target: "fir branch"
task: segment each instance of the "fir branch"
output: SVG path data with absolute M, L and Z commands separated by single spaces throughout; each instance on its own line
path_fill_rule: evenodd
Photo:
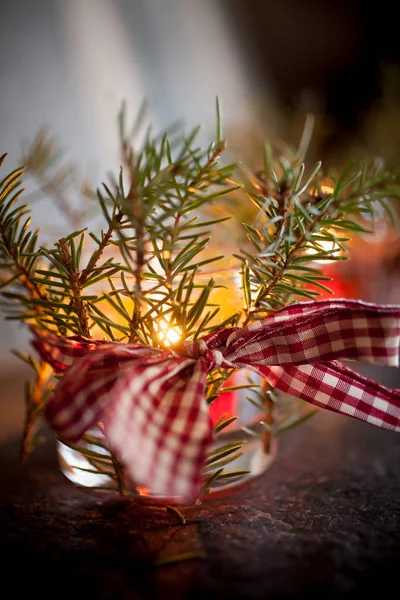
M 142 288 L 143 270 L 145 263 L 145 214 L 142 202 L 137 188 L 136 188 L 133 169 L 131 171 L 131 179 L 130 188 L 127 197 L 127 201 L 130 205 L 130 209 L 132 216 L 132 220 L 135 224 L 136 234 L 136 255 L 134 275 L 135 280 L 134 287 L 134 304 L 133 313 L 130 322 L 131 331 L 129 339 L 130 342 L 134 341 L 136 334 L 136 330 L 139 324 L 141 316 L 141 304 Z
M 62 257 L 62 263 L 65 267 L 68 273 L 71 287 L 73 305 L 78 318 L 81 331 L 84 336 L 91 337 L 87 304 L 82 299 L 82 293 L 81 274 L 74 263 L 71 256 L 70 245 L 66 239 L 62 238 L 58 242 L 61 249 Z
M 21 180 L 25 168 L 21 167 L 11 172 L 0 184 L 0 268 L 3 280 L 1 287 L 10 286 L 18 290 L 22 287 L 32 300 L 36 299 L 44 302 L 48 299 L 45 291 L 31 275 L 40 257 L 35 253 L 38 236 L 38 231 L 32 232 L 28 231 L 30 216 L 21 224 L 22 218 L 30 212 L 25 205 L 13 207 L 24 190 L 20 188 Z M 7 155 L 0 156 L 0 168 Z M 36 303 L 36 309 L 41 312 L 40 303 Z M 22 295 L 21 302 L 25 301 Z
M 88 279 L 96 269 L 98 262 L 101 258 L 111 239 L 116 230 L 120 225 L 123 218 L 123 214 L 122 211 L 118 211 L 114 217 L 113 222 L 108 227 L 107 232 L 101 232 L 101 239 L 97 240 L 98 246 L 91 256 L 86 266 L 80 275 L 79 282 L 80 286 L 84 287 Z
M 248 239 L 255 251 L 243 250 L 235 256 L 242 262 L 242 274 L 245 304 L 241 322 L 245 324 L 285 305 L 297 296 L 311 298 L 319 295 L 318 289 L 330 291 L 322 282 L 326 280 L 316 262 L 327 260 L 343 260 L 347 258 L 345 244 L 348 238 L 340 236 L 339 231 L 366 233 L 373 231 L 374 203 L 385 205 L 387 199 L 400 197 L 399 189 L 391 174 L 377 171 L 373 164 L 361 167 L 351 163 L 335 176 L 322 174 L 321 163 L 315 165 L 308 176 L 304 179 L 305 168 L 304 163 L 298 164 L 297 158 L 281 156 L 277 159 L 275 169 L 271 165 L 271 155 L 269 151 L 264 173 L 257 173 L 251 184 L 258 192 L 247 191 L 248 196 L 260 211 L 255 225 L 245 224 Z M 321 184 L 327 178 L 333 182 L 330 191 L 325 191 Z M 370 228 L 365 227 L 365 214 L 370 216 Z
M 210 288 L 209 281 L 198 294 L 194 283 L 195 277 L 201 268 L 219 258 L 213 257 L 196 262 L 194 258 L 203 252 L 209 240 L 203 227 L 211 225 L 221 220 L 208 220 L 202 226 L 191 213 L 207 203 L 235 188 L 232 184 L 228 185 L 228 176 L 232 174 L 233 167 L 218 169 L 217 162 L 226 145 L 222 138 L 205 151 L 194 147 L 197 128 L 188 135 L 171 141 L 166 133 L 153 138 L 148 134 L 141 151 L 135 152 L 125 133 L 121 132 L 123 161 L 130 181 L 128 194 L 124 193 L 121 172 L 119 180 L 114 183 L 114 192 L 106 187 L 107 197 L 98 196 L 108 223 L 113 224 L 113 218 L 107 207 L 107 200 L 111 203 L 112 211 L 120 210 L 125 215 L 122 225 L 117 231 L 119 239 L 116 245 L 125 263 L 124 269 L 133 279 L 133 289 L 131 293 L 133 300 L 132 317 L 127 323 L 131 329 L 129 341 L 149 336 L 155 344 L 158 336 L 151 322 L 178 323 L 183 337 L 198 335 L 205 329 L 215 311 L 207 311 Z M 150 278 L 156 282 L 152 291 L 142 289 Z M 114 307 L 126 321 L 125 307 L 116 307 L 114 302 Z M 103 298 L 113 305 L 112 295 L 105 294 Z M 208 193 L 215 185 L 222 188 L 217 192 Z M 160 297 L 160 302 L 153 302 L 151 298 Z M 186 274 L 186 270 L 191 271 L 190 278 Z M 189 285 L 181 286 L 182 280 Z M 145 293 L 147 302 L 142 301 Z M 171 149 L 175 147 L 175 157 Z
M 41 129 L 33 140 L 30 146 L 22 155 L 22 161 L 26 171 L 38 184 L 41 197 L 50 197 L 59 211 L 65 218 L 69 225 L 76 229 L 80 228 L 84 220 L 88 215 L 88 207 L 83 210 L 73 209 L 71 202 L 66 195 L 66 190 L 70 188 L 75 179 L 76 168 L 73 164 L 65 162 L 63 152 L 56 142 L 54 138 L 49 135 L 48 131 Z

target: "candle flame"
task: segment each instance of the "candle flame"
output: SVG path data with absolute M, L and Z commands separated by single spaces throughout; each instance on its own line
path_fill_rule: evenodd
M 168 347 L 176 343 L 181 339 L 182 333 L 181 329 L 177 325 L 172 326 L 163 319 L 153 325 L 157 332 L 157 336 L 159 341 L 163 343 L 164 346 Z
M 140 496 L 149 496 L 151 491 L 151 489 L 146 487 L 141 486 L 137 486 L 136 489 L 136 490 Z

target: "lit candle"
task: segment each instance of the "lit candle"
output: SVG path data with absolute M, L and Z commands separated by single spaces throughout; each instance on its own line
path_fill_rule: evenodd
M 177 343 L 181 339 L 182 331 L 177 325 L 171 326 L 166 320 L 162 319 L 157 323 L 156 321 L 154 324 L 154 329 L 156 330 L 158 339 L 164 346 L 169 347 Z

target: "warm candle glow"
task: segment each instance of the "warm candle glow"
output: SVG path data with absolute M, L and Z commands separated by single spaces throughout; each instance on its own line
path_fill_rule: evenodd
M 151 491 L 151 489 L 147 487 L 141 486 L 137 486 L 136 489 L 137 493 L 138 491 L 139 496 L 144 496 L 146 497 L 150 495 Z
M 177 326 L 171 326 L 163 319 L 158 322 L 159 323 L 154 323 L 154 327 L 157 332 L 157 336 L 160 342 L 162 342 L 164 346 L 168 347 L 172 344 L 176 344 L 181 338 L 182 333 L 181 329 Z
M 322 192 L 325 194 L 331 194 L 334 190 L 333 186 L 326 184 L 322 184 L 320 188 L 321 192 Z
M 325 240 L 318 242 L 317 247 L 310 247 L 306 249 L 306 254 L 311 256 L 318 255 L 321 251 L 334 253 L 336 256 L 341 254 L 342 250 L 338 244 L 335 240 Z M 323 259 L 325 260 L 314 260 L 315 263 L 329 264 L 335 262 L 335 260 Z

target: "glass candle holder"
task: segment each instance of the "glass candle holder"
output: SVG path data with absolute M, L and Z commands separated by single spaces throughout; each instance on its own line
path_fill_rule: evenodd
M 265 472 L 274 460 L 277 449 L 277 439 L 274 434 L 272 409 L 274 404 L 271 399 L 272 391 L 268 390 L 264 381 L 252 371 L 244 369 L 231 372 L 210 373 L 211 378 L 221 376 L 225 379 L 216 397 L 208 398 L 210 419 L 214 429 L 213 441 L 208 451 L 203 476 L 202 498 L 239 486 Z M 124 493 L 151 502 L 180 502 L 181 498 L 167 498 L 153 490 L 125 481 L 121 490 L 121 480 L 116 471 L 116 462 L 110 453 L 102 423 L 98 423 L 85 433 L 78 446 L 72 446 L 57 440 L 57 449 L 61 470 L 68 479 L 80 486 Z M 220 306 L 220 311 L 209 325 L 217 326 L 242 308 L 241 280 L 237 271 L 225 270 L 205 273 L 196 278 L 200 294 L 202 287 L 212 278 L 217 282 L 210 295 L 209 303 Z M 154 326 L 161 342 L 167 347 L 179 340 L 179 331 L 162 321 Z

